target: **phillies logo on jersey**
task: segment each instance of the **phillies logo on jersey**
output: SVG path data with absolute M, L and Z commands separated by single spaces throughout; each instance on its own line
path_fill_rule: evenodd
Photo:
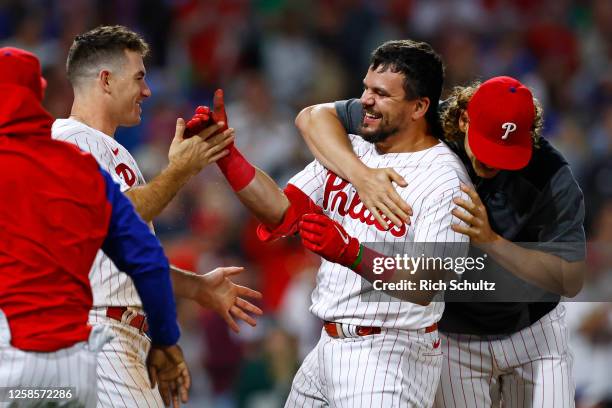
M 123 163 L 121 163 L 116 166 L 115 170 L 117 175 L 119 175 L 125 181 L 128 186 L 133 186 L 137 179 L 137 178 L 134 172 L 130 167 Z
M 323 208 L 331 212 L 336 212 L 342 216 L 349 216 L 367 225 L 373 225 L 381 232 L 386 230 L 377 222 L 373 216 L 362 203 L 356 192 L 349 203 L 348 193 L 343 190 L 349 183 L 336 175 L 336 174 L 328 170 L 328 173 L 324 191 Z M 407 231 L 406 225 L 403 222 L 399 227 L 394 225 L 389 231 L 394 237 L 401 237 L 405 235 Z M 387 218 L 383 216 L 383 219 L 387 220 Z

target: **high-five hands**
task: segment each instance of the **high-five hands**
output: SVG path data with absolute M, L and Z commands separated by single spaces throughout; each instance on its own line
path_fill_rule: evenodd
M 227 115 L 225 110 L 224 99 L 224 93 L 220 88 L 215 91 L 213 102 L 213 108 L 212 112 L 208 106 L 197 106 L 194 116 L 187 122 L 184 138 L 188 138 L 198 134 L 206 128 L 214 124 L 219 124 L 219 129 L 213 135 L 220 133 L 228 129 Z
M 234 142 L 234 130 L 230 129 L 220 132 L 224 125 L 223 123 L 209 125 L 201 130 L 195 135 L 189 138 L 185 138 L 186 125 L 183 119 L 179 118 L 177 121 L 175 135 L 170 147 L 168 155 L 169 162 L 168 166 L 186 174 L 193 174 L 198 172 L 207 165 L 215 162 L 229 153 L 228 147 Z

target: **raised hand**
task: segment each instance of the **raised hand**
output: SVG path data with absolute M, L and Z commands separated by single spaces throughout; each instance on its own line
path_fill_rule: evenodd
M 252 326 L 256 326 L 256 320 L 247 313 L 262 315 L 262 310 L 243 298 L 259 299 L 262 297 L 261 293 L 252 289 L 233 283 L 230 277 L 238 274 L 245 269 L 241 267 L 220 267 L 204 275 L 198 277 L 198 287 L 193 298 L 196 301 L 202 306 L 210 309 L 214 311 L 222 317 L 234 332 L 239 332 L 239 326 L 234 319 L 240 319 Z
M 215 134 L 220 133 L 228 129 L 228 122 L 224 102 L 224 93 L 220 88 L 215 91 L 213 102 L 213 109 L 212 113 L 208 106 L 199 106 L 196 108 L 194 116 L 187 122 L 184 138 L 189 138 L 199 133 L 207 127 L 213 124 L 219 124 L 223 122 Z
M 222 126 L 222 130 L 225 130 L 229 125 L 228 122 L 227 114 L 225 110 L 224 99 L 224 95 L 223 90 L 217 89 L 215 92 L 213 102 L 213 107 L 212 118 L 215 123 L 223 122 L 225 125 L 225 129 Z
M 183 138 L 189 138 L 203 131 L 204 129 L 213 124 L 211 115 L 210 108 L 206 106 L 198 106 L 195 111 L 194 116 L 186 123 L 186 127 Z
M 214 124 L 210 125 L 191 138 L 185 139 L 184 134 L 186 127 L 184 120 L 180 118 L 177 121 L 175 136 L 169 150 L 168 157 L 170 162 L 169 166 L 181 171 L 193 174 L 199 172 L 202 168 L 211 163 L 215 162 L 229 153 L 228 147 L 233 143 L 234 137 L 234 129 L 227 129 L 220 133 L 218 133 L 225 123 Z

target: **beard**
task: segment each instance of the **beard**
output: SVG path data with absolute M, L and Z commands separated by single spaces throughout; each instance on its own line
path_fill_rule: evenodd
M 375 144 L 381 142 L 385 140 L 392 135 L 398 131 L 397 127 L 392 126 L 387 122 L 385 120 L 385 116 L 381 117 L 380 123 L 377 129 L 374 130 L 364 125 L 365 109 L 362 113 L 362 117 L 360 129 L 360 136 L 366 141 L 370 143 Z

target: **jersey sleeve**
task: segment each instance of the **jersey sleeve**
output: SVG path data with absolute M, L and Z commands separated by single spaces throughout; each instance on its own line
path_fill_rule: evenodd
M 460 190 L 460 178 L 452 171 L 446 171 L 437 176 L 436 180 L 444 179 L 429 195 L 425 200 L 418 216 L 414 221 L 415 235 L 414 242 L 415 247 L 414 251 L 433 257 L 446 257 L 457 258 L 466 256 L 469 249 L 469 236 L 452 231 L 451 224 L 466 224 L 451 213 L 456 206 L 452 198 L 459 197 L 469 201 L 469 196 Z
M 296 187 L 308 196 L 309 196 L 312 201 L 319 206 L 322 206 L 324 186 L 328 170 L 320 163 L 315 160 L 308 165 L 300 172 L 291 178 L 287 183 Z
M 362 105 L 359 99 L 353 99 L 337 101 L 334 104 L 338 118 L 349 135 L 350 134 L 359 135 L 362 119 Z
M 149 322 L 150 332 L 153 343 L 160 345 L 173 345 L 177 343 L 180 334 L 176 319 L 176 309 L 169 272 L 169 263 L 156 237 L 152 234 L 147 226 L 136 213 L 130 201 L 121 192 L 118 185 L 113 181 L 108 173 L 100 169 L 106 183 L 106 195 L 112 209 L 107 236 L 103 244 L 102 249 L 120 270 L 128 274 L 132 279 L 140 297 Z
M 561 167 L 553 177 L 547 187 L 547 191 L 543 194 L 544 199 L 539 206 L 539 210 L 532 215 L 532 219 L 540 226 L 538 249 L 554 254 L 570 262 L 574 262 L 584 260 L 586 255 L 586 242 L 584 227 L 585 208 L 583 194 L 572 174 L 570 167 L 566 165 Z
M 118 183 L 123 193 L 131 187 L 115 172 L 113 156 L 108 147 L 97 137 L 85 131 L 80 131 L 69 135 L 59 137 L 56 139 L 74 144 L 81 150 L 90 154 L 95 158 L 99 166 L 109 174 L 115 183 Z

